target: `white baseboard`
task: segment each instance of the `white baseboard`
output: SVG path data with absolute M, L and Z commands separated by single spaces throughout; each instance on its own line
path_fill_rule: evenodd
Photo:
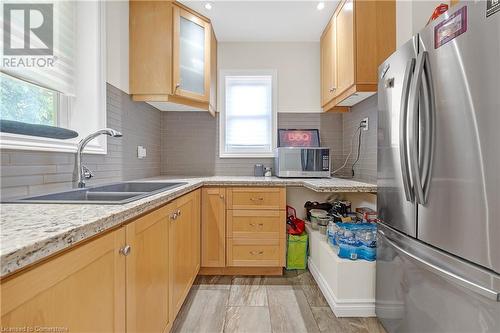
M 335 297 L 331 289 L 311 259 L 310 257 L 308 260 L 308 267 L 333 312 L 338 317 L 375 317 L 375 304 L 374 300 L 341 300 Z

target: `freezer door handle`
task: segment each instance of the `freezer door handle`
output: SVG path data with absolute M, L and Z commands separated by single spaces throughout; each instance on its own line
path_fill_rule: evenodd
M 421 179 L 421 175 L 419 165 L 418 137 L 419 133 L 418 111 L 420 91 L 424 69 L 424 65 L 428 56 L 428 52 L 424 51 L 419 54 L 416 61 L 414 78 L 411 83 L 409 98 L 409 114 L 410 112 L 409 121 L 409 153 L 410 167 L 414 190 L 417 203 L 424 204 L 426 203 Z
M 446 279 L 471 291 L 479 294 L 493 301 L 500 302 L 500 292 L 478 284 L 472 281 L 466 279 L 454 273 L 448 271 L 422 258 L 421 258 L 398 245 L 392 240 L 383 231 L 379 229 L 378 232 L 385 238 L 384 241 L 386 242 L 398 251 L 410 258 L 413 261 L 421 266 L 425 269 L 434 273 Z
M 402 88 L 399 131 L 399 138 L 400 160 L 403 184 L 406 200 L 410 202 L 414 201 L 413 192 L 411 188 L 410 177 L 408 162 L 408 139 L 407 135 L 408 117 L 408 103 L 411 79 L 415 65 L 415 59 L 411 57 L 408 61 L 406 66 Z

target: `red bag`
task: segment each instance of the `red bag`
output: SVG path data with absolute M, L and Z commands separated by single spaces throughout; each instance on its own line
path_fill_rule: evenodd
M 293 207 L 289 206 L 287 206 L 287 233 L 290 234 L 295 235 L 299 235 L 303 233 L 305 229 L 305 222 L 302 220 L 297 218 L 296 215 L 296 211 Z

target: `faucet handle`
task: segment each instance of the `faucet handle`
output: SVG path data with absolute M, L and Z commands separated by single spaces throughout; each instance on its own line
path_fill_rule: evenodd
M 84 179 L 89 179 L 93 177 L 94 176 L 92 172 L 85 166 L 82 165 L 82 174 Z

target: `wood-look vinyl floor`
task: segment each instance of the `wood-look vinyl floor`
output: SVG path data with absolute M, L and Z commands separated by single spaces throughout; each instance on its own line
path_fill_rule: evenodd
M 385 333 L 384 329 L 376 318 L 337 318 L 332 312 L 313 278 L 308 271 L 287 271 L 284 276 L 273 277 L 220 276 L 198 276 L 173 326 L 172 332 L 206 333 L 213 332 L 284 333 L 303 332 L 362 333 Z

